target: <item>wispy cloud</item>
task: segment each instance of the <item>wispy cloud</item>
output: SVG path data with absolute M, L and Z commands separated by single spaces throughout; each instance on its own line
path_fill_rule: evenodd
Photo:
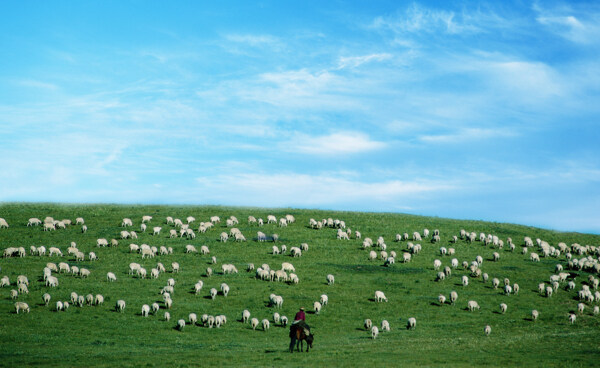
M 225 36 L 225 39 L 231 42 L 240 43 L 245 44 L 250 46 L 271 45 L 280 43 L 279 39 L 273 36 L 269 35 L 240 34 L 229 34 Z
M 504 128 L 493 129 L 477 128 L 465 128 L 449 134 L 425 135 L 420 136 L 419 139 L 424 142 L 435 143 L 452 143 L 456 144 L 469 142 L 471 141 L 488 139 L 493 138 L 498 138 L 513 137 L 518 135 L 518 131 Z
M 600 43 L 600 9 L 591 9 L 587 8 L 583 9 L 578 9 L 576 4 L 572 7 L 568 5 L 557 6 L 553 8 L 545 8 L 537 2 L 533 8 L 538 14 L 536 18 L 537 22 L 546 27 L 549 31 L 573 42 L 586 45 Z
M 386 143 L 379 141 L 372 140 L 368 135 L 360 132 L 336 132 L 328 135 L 318 136 L 313 136 L 302 133 L 296 133 L 291 140 L 282 145 L 282 149 L 291 151 L 317 155 L 332 155 L 349 154 L 365 152 L 381 149 L 385 147 Z
M 392 54 L 386 53 L 378 53 L 372 54 L 367 55 L 357 56 L 341 57 L 339 60 L 339 64 L 338 69 L 351 68 L 355 68 L 363 64 L 368 63 L 373 61 L 378 62 L 387 60 L 393 58 Z

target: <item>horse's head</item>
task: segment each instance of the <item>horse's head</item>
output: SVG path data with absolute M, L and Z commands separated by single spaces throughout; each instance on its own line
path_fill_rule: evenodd
M 315 333 L 312 333 L 306 337 L 306 341 L 309 347 L 312 348 L 313 348 L 314 334 Z

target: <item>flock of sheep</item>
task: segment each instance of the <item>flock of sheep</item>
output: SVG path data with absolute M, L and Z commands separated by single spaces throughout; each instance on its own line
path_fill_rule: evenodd
M 491 284 L 493 289 L 501 288 L 503 295 L 519 297 L 519 283 L 506 277 L 490 277 L 485 266 L 484 257 L 479 255 L 472 259 L 459 260 L 460 247 L 477 242 L 484 246 L 480 249 L 487 254 L 492 250 L 489 262 L 501 262 L 501 251 L 529 253 L 529 262 L 539 262 L 541 258 L 555 260 L 546 280 L 539 280 L 538 291 L 541 297 L 549 298 L 561 289 L 576 291 L 579 302 L 574 313 L 569 307 L 564 312 L 570 323 L 576 323 L 576 316 L 590 307 L 594 315 L 599 314 L 600 293 L 598 289 L 600 282 L 597 276 L 600 272 L 600 247 L 560 242 L 554 246 L 543 240 L 526 237 L 518 245 L 511 238 L 501 239 L 495 235 L 462 230 L 456 234 L 444 234 L 450 243 L 438 247 L 439 257 L 432 264 L 432 282 L 444 283 L 460 270 L 468 274 L 460 276 L 460 282 L 465 291 L 474 280 Z M 439 231 L 426 229 L 396 234 L 393 241 L 395 250 L 389 249 L 383 236 L 378 236 L 375 241 L 347 227 L 345 221 L 330 218 L 318 220 L 310 218 L 308 227 L 315 230 L 335 229 L 335 238 L 341 241 L 357 241 L 366 254 L 366 262 L 382 261 L 385 267 L 398 267 L 414 261 L 425 247 L 436 247 L 443 237 Z M 263 231 L 244 235 L 237 227 L 240 221 L 234 216 L 228 217 L 222 225 L 220 216 L 213 216 L 205 222 L 200 222 L 195 232 L 193 225 L 197 220 L 191 215 L 183 221 L 169 216 L 158 221 L 151 216 L 142 216 L 139 225 L 139 233 L 149 233 L 158 237 L 164 227 L 169 227 L 169 237 L 191 240 L 217 226 L 229 228 L 218 235 L 220 242 L 226 243 L 232 239 L 236 242 L 247 242 L 249 238 L 258 243 L 269 241 L 272 255 L 288 254 L 291 258 L 300 257 L 309 251 L 309 244 L 305 242 L 289 248 L 284 244 L 278 246 L 279 234 L 266 235 Z M 50 307 L 52 290 L 60 285 L 60 279 L 68 277 L 90 278 L 93 274 L 88 268 L 75 266 L 61 260 L 65 255 L 77 261 L 102 262 L 94 251 L 83 253 L 74 241 L 61 249 L 57 246 L 30 246 L 28 253 L 25 247 L 8 247 L 3 250 L 3 257 L 48 257 L 52 262 L 47 262 L 39 274 L 29 275 L 33 279 L 42 278 L 47 291 L 42 297 L 45 307 Z M 101 276 L 108 282 L 118 282 L 121 274 L 127 273 L 128 277 L 157 279 L 168 272 L 172 275 L 160 291 L 162 301 L 135 306 L 142 317 L 156 315 L 163 309 L 162 319 L 170 322 L 176 283 L 175 277 L 181 269 L 179 262 L 172 262 L 169 269 L 160 261 L 148 271 L 139 262 L 130 262 L 128 270 L 115 269 Z M 198 254 L 210 256 L 214 268 L 218 263 L 216 256 L 212 255 L 208 246 L 186 245 L 183 250 L 175 250 L 171 247 L 136 244 L 139 234 L 132 229 L 134 222 L 131 218 L 123 218 L 116 238 L 97 238 L 94 245 L 99 248 L 119 247 L 124 242 L 131 256 L 147 261 L 159 256 L 180 252 L 182 257 Z M 258 280 L 272 282 L 284 282 L 293 285 L 300 283 L 296 268 L 289 262 L 282 262 L 281 267 L 273 268 L 266 262 L 256 268 L 252 263 L 245 264 L 243 269 Z M 30 305 L 18 299 L 29 293 L 28 275 L 19 275 L 14 282 L 7 276 L 0 278 L 0 288 L 16 286 L 10 292 L 16 314 L 31 312 Z M 187 325 L 219 328 L 227 324 L 227 316 L 190 313 L 186 316 L 176 316 L 176 328 L 183 330 Z M 84 235 L 88 229 L 83 218 L 57 220 L 47 216 L 43 221 L 37 218 L 30 218 L 25 226 L 35 228 L 41 225 L 44 231 L 59 231 L 70 226 L 80 226 Z M 65 312 L 70 306 L 103 306 L 104 296 L 100 294 L 79 295 L 73 291 L 69 300 L 59 300 L 54 303 L 54 311 Z M 279 218 L 269 214 L 266 221 L 250 215 L 247 220 L 248 225 L 263 226 L 271 223 L 282 231 L 297 221 L 292 214 Z M 390 331 L 390 322 L 384 318 L 378 328 L 369 317 L 362 324 L 374 340 L 381 332 Z M 267 332 L 272 320 L 252 318 L 248 309 L 240 312 L 242 323 L 250 323 L 252 330 L 260 326 Z M 439 306 L 458 304 L 459 292 L 449 289 L 447 293 L 437 295 Z M 192 293 L 199 295 L 203 292 L 205 283 L 214 275 L 213 267 L 207 267 L 203 277 L 194 284 Z M 227 298 L 232 289 L 224 281 L 218 287 L 211 287 L 208 294 L 213 301 L 219 294 Z M 312 307 L 315 314 L 319 314 L 329 301 L 327 294 L 322 294 Z M 268 304 L 276 310 L 281 310 L 284 300 L 281 295 L 270 294 Z M 570 273 L 564 270 L 589 272 L 589 277 L 578 285 Z M 222 275 L 239 273 L 235 264 L 223 263 L 220 267 Z M 289 318 L 275 311 L 272 316 L 273 323 L 287 326 Z M 383 290 L 375 290 L 373 298 L 376 303 L 389 301 Z M 466 310 L 473 312 L 481 308 L 476 300 L 470 299 L 465 302 Z M 122 297 L 115 302 L 115 310 L 124 313 L 128 305 Z M 416 316 L 406 319 L 406 329 L 416 329 Z M 499 313 L 504 314 L 509 309 L 510 302 L 498 303 Z M 0 218 L 0 231 L 10 231 L 9 224 L 4 218 Z M 334 274 L 326 274 L 324 279 L 329 286 L 335 286 Z M 540 315 L 537 309 L 531 308 L 531 320 L 536 321 Z M 492 327 L 488 323 L 483 328 L 484 335 L 490 335 Z

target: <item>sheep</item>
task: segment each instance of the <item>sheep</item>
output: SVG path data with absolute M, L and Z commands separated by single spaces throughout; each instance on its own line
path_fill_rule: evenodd
M 468 301 L 467 309 L 472 312 L 476 309 L 480 309 L 480 307 L 476 301 L 472 300 Z
M 313 307 L 315 314 L 320 314 L 320 313 L 322 306 L 320 302 L 316 301 L 313 303 Z
M 216 264 L 217 263 L 217 259 L 216 256 L 212 256 L 211 258 L 211 262 L 212 264 Z
M 468 277 L 465 275 L 463 275 L 462 278 L 462 282 L 463 286 L 466 286 L 464 287 L 468 286 L 469 280 L 468 282 Z
M 87 225 L 83 225 L 81 229 L 82 233 L 86 233 L 88 228 Z
M 83 307 L 83 306 L 85 302 L 85 297 L 83 295 L 79 295 L 77 298 L 77 304 L 79 307 Z
M 179 331 L 182 331 L 184 328 L 186 324 L 185 320 L 183 319 L 179 319 L 177 323 L 177 327 Z
M 108 242 L 107 239 L 103 238 L 99 238 L 98 240 L 97 238 L 97 246 L 100 247 L 104 247 L 108 246 Z
M 503 303 L 501 303 L 500 306 L 501 313 L 504 314 L 506 312 L 507 308 L 507 304 Z
M 98 260 L 98 258 L 96 254 L 94 253 L 96 252 L 91 251 L 90 253 L 89 251 L 88 257 L 90 261 L 94 261 Z M 82 256 L 81 258 L 83 258 Z
M 136 270 L 136 273 L 139 278 L 144 279 L 146 278 L 147 272 L 145 268 L 141 267 L 140 268 Z
M 197 315 L 194 313 L 190 313 L 188 316 L 189 323 L 192 325 L 196 325 L 197 319 Z
M 179 263 L 175 262 L 172 262 L 172 272 L 174 273 L 178 273 L 180 268 Z
M 44 293 L 42 297 L 43 300 L 46 306 L 48 306 L 49 302 L 50 302 L 51 298 L 50 294 L 46 293 Z
M 257 318 L 252 318 L 251 321 L 251 326 L 253 330 L 256 330 L 257 325 L 258 327 L 259 321 Z
M 500 283 L 499 279 L 497 278 L 493 278 L 492 281 L 492 285 L 494 289 L 497 289 Z
M 506 295 L 510 295 L 512 292 L 512 287 L 510 285 L 506 285 L 504 289 Z
M 484 329 L 484 332 L 486 336 L 489 336 L 491 332 L 491 326 L 487 325 L 486 325 Z
M 94 305 L 102 305 L 104 301 L 104 299 L 103 295 L 99 294 L 98 293 L 95 297 L 94 301 Z
M 596 305 L 597 306 L 594 306 L 593 310 L 593 314 L 596 315 L 600 313 L 600 307 Z
M 516 295 L 518 295 L 519 289 L 520 288 L 518 284 L 516 282 L 513 286 L 513 293 Z
M 320 302 L 323 306 L 328 304 L 328 296 L 326 294 L 322 294 L 320 297 Z
M 210 254 L 210 250 L 209 249 L 206 245 L 202 245 L 201 248 L 200 252 L 203 256 L 204 255 Z
M 55 254 L 59 256 L 62 257 L 63 255 L 60 249 L 56 247 L 50 247 L 49 250 L 49 256 L 53 256 L 51 255 Z
M 9 226 L 7 222 L 4 218 L 0 218 L 0 228 L 9 228 Z
M 112 282 L 116 281 L 117 280 L 116 275 L 112 272 L 108 272 L 107 275 L 107 281 Z
M 540 262 L 540 259 L 538 254 L 533 252 L 531 253 L 530 254 L 530 260 L 534 262 Z
M 15 302 L 14 306 L 15 306 L 16 315 L 17 314 L 19 314 L 19 311 L 25 311 L 28 313 L 30 312 L 30 308 L 28 304 L 24 302 Z
M 577 307 L 579 314 L 582 314 L 585 308 L 585 304 L 581 303 L 580 302 L 577 306 Z
M 416 328 L 416 318 L 412 317 L 409 317 L 407 323 L 407 329 L 409 329 L 411 330 Z
M 173 302 L 171 298 L 169 297 L 170 298 L 166 298 L 164 301 L 165 306 L 167 309 L 171 309 Z
M 206 269 L 206 275 L 207 277 L 211 277 L 213 272 L 212 268 L 208 267 Z
M 265 319 L 263 319 L 261 323 L 262 325 L 263 331 L 265 331 L 269 330 L 270 326 L 270 324 L 269 320 Z
M 436 259 L 435 259 L 433 264 L 434 268 L 434 270 L 438 270 L 441 266 L 442 264 L 440 260 Z
M 242 313 L 242 321 L 243 323 L 247 323 L 249 321 L 250 317 L 250 312 L 248 310 L 244 310 Z
M 194 286 L 194 290 L 196 295 L 199 294 L 199 293 L 203 287 L 203 283 L 202 280 L 199 280 Z
M 549 286 L 547 286 L 545 292 L 546 290 L 546 297 L 551 297 L 553 293 L 553 288 Z
M 533 321 L 536 321 L 539 315 L 539 312 L 535 309 L 531 311 L 531 316 Z
M 390 331 L 390 326 L 388 321 L 386 320 L 382 320 L 381 325 L 381 331 Z
M 288 318 L 285 316 L 281 316 L 280 321 L 282 326 L 287 326 L 288 322 Z
M 370 251 L 369 254 L 368 259 L 371 260 L 375 260 L 377 257 L 377 253 L 374 251 Z
M 377 326 L 372 326 L 371 331 L 371 333 L 372 339 L 376 339 L 379 333 L 379 330 Z
M 376 292 L 375 290 L 375 296 L 374 298 L 376 302 L 380 302 L 384 301 L 387 302 L 388 300 L 384 293 L 381 291 L 377 290 Z
M 197 251 L 196 247 L 190 244 L 188 244 L 187 246 L 186 244 L 185 250 L 186 248 L 186 253 L 197 253 Z
M 571 324 L 574 324 L 576 320 L 576 315 L 572 313 L 570 314 L 569 315 L 569 320 Z
M 301 249 L 297 247 L 291 247 L 290 250 L 291 256 L 294 257 L 301 257 L 302 253 Z
M 19 294 L 20 293 L 16 290 L 13 289 L 10 291 L 11 299 L 17 299 L 17 298 Z
M 120 312 L 123 313 L 125 309 L 126 305 L 125 301 L 123 300 L 117 300 L 115 308 L 115 310 Z
M 273 315 L 273 319 L 274 323 L 280 323 L 280 319 L 281 317 L 279 313 L 275 312 Z
M 157 227 L 153 227 L 153 236 L 159 235 L 162 229 L 161 227 L 155 226 Z
M 56 310 L 57 312 L 60 311 L 64 310 L 64 306 L 63 302 L 59 301 L 57 301 L 56 304 Z
M 412 257 L 410 253 L 403 253 L 403 261 L 404 263 L 408 263 L 410 262 Z
M 333 285 L 335 281 L 334 275 L 330 274 L 329 273 L 326 277 L 327 283 L 329 285 Z
M 371 319 L 365 319 L 363 324 L 366 330 L 370 330 L 372 326 L 372 322 Z
M 59 282 L 57 278 L 53 276 L 48 276 L 46 280 L 46 286 L 53 287 L 57 287 L 59 284 Z
M 309 245 L 306 243 L 301 243 L 301 246 L 300 247 L 302 251 L 308 251 L 309 249 Z M 282 253 L 283 251 L 283 247 L 285 246 L 282 246 Z
M 27 285 L 23 284 L 18 284 L 18 293 L 21 294 L 29 294 L 28 288 Z
M 260 231 L 258 231 L 257 234 L 257 241 L 260 242 L 265 242 L 267 238 L 266 239 L 266 234 Z
M 438 271 L 437 276 L 436 280 L 438 281 L 442 281 L 445 280 L 446 274 L 443 272 L 439 272 Z
M 499 261 L 500 255 L 498 252 L 494 252 L 493 255 L 493 260 L 495 261 Z
M 215 288 L 211 288 L 210 291 L 210 295 L 213 300 L 215 299 L 218 293 L 217 289 Z
M 227 297 L 228 294 L 230 290 L 229 286 L 225 283 L 223 283 L 220 285 L 221 291 L 222 291 L 224 296 Z

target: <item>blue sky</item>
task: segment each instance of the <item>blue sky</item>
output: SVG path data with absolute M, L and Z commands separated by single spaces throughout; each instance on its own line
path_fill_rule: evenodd
M 0 3 L 0 165 L 0 201 L 22 201 L 208 204 L 398 212 L 526 224 L 554 229 L 600 233 L 600 6 L 597 2 L 495 1 L 485 2 L 313 1 L 209 2 L 191 1 L 25 1 Z

